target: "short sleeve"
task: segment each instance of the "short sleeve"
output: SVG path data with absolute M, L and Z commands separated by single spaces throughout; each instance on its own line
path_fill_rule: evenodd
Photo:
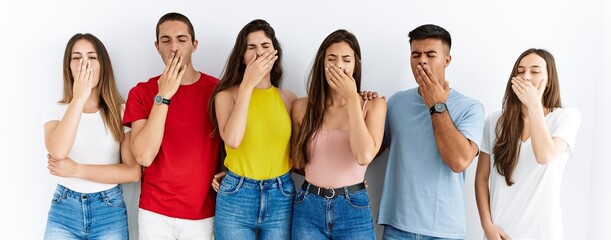
M 123 129 L 124 133 L 130 132 L 131 131 L 131 127 L 125 126 L 123 126 Z M 122 113 L 122 118 L 123 120 L 124 116 L 126 104 L 122 104 L 122 108 L 121 115 Z
M 42 117 L 42 125 L 44 126 L 47 122 L 56 120 L 59 121 L 62 119 L 64 111 L 62 111 L 62 109 L 66 108 L 61 105 L 63 104 L 54 103 L 56 104 L 49 105 L 44 109 Z
M 461 121 L 456 126 L 459 131 L 467 138 L 471 141 L 475 143 L 479 149 L 480 142 L 482 137 L 485 117 L 485 112 L 484 108 L 482 104 L 477 102 L 469 106 L 469 107 Z
M 142 96 L 141 89 L 140 85 L 138 85 L 133 88 L 129 92 L 125 107 L 123 119 L 123 125 L 131 128 L 131 123 L 138 120 L 143 119 L 148 119 L 148 114 L 145 108 L 144 101 Z M 152 99 L 149 100 L 152 101 Z
M 556 137 L 564 140 L 568 145 L 568 151 L 572 152 L 575 142 L 578 131 L 580 127 L 581 121 L 581 114 L 576 109 L 572 108 L 568 108 L 564 109 L 558 109 L 555 111 L 560 111 L 554 117 L 550 123 L 550 133 L 551 137 Z
M 480 151 L 487 154 L 491 154 L 494 142 L 496 138 L 496 132 L 495 134 L 496 124 L 500 116 L 500 112 L 496 112 L 487 117 L 487 118 L 484 125 L 482 138 L 480 147 Z

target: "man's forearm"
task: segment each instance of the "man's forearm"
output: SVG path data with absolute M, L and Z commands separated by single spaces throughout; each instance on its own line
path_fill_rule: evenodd
M 477 151 L 477 146 L 463 135 L 455 126 L 448 112 L 446 111 L 440 114 L 436 113 L 431 116 L 432 118 L 434 133 L 438 149 L 443 160 L 455 173 L 463 172 L 470 164 L 476 155 Z

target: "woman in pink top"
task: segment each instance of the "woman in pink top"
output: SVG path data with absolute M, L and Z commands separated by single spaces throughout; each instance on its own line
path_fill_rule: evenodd
M 293 239 L 371 239 L 375 238 L 368 196 L 363 182 L 367 165 L 372 161 L 380 147 L 383 135 L 387 103 L 381 98 L 364 102 L 359 94 L 361 79 L 361 54 L 359 44 L 355 36 L 346 30 L 337 30 L 329 35 L 322 43 L 317 53 L 310 75 L 308 85 L 308 96 L 295 101 L 292 112 L 293 130 L 293 157 L 296 169 L 305 171 L 305 181 L 295 198 L 294 207 L 292 233 Z

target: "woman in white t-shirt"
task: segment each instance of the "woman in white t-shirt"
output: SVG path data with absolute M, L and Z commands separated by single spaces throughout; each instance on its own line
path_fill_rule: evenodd
M 581 120 L 580 114 L 576 109 L 562 108 L 558 78 L 554 58 L 548 51 L 540 49 L 528 49 L 519 56 L 514 65 L 505 92 L 502 111 L 490 115 L 486 121 L 477 168 L 475 183 L 476 196 L 481 222 L 486 239 L 548 239 L 559 240 L 563 238 L 560 202 L 559 198 L 563 173 L 572 151 Z
M 45 145 L 48 152 L 48 168 L 51 174 L 57 176 L 58 184 L 49 210 L 44 239 L 128 239 L 127 214 L 120 183 L 135 182 L 140 179 L 141 170 L 130 150 L 130 129 L 122 127 L 121 122 L 124 102 L 117 89 L 109 56 L 102 42 L 92 34 L 76 34 L 69 41 L 65 50 L 63 62 L 63 98 L 56 104 L 46 109 L 44 116 Z

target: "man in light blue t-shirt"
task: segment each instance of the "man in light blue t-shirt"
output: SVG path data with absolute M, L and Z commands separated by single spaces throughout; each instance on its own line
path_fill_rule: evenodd
M 451 35 L 444 29 L 435 25 L 427 24 L 416 28 L 409 33 L 411 50 L 411 69 L 419 87 L 396 93 L 389 99 L 385 132 L 385 143 L 389 148 L 388 162 L 380 208 L 378 223 L 384 225 L 384 239 L 464 239 L 466 231 L 466 220 L 464 196 L 464 172 L 478 153 L 478 145 L 482 134 L 485 115 L 483 106 L 476 100 L 466 97 L 454 89 L 450 89 L 445 77 L 445 69 L 451 61 L 450 51 L 451 45 Z

